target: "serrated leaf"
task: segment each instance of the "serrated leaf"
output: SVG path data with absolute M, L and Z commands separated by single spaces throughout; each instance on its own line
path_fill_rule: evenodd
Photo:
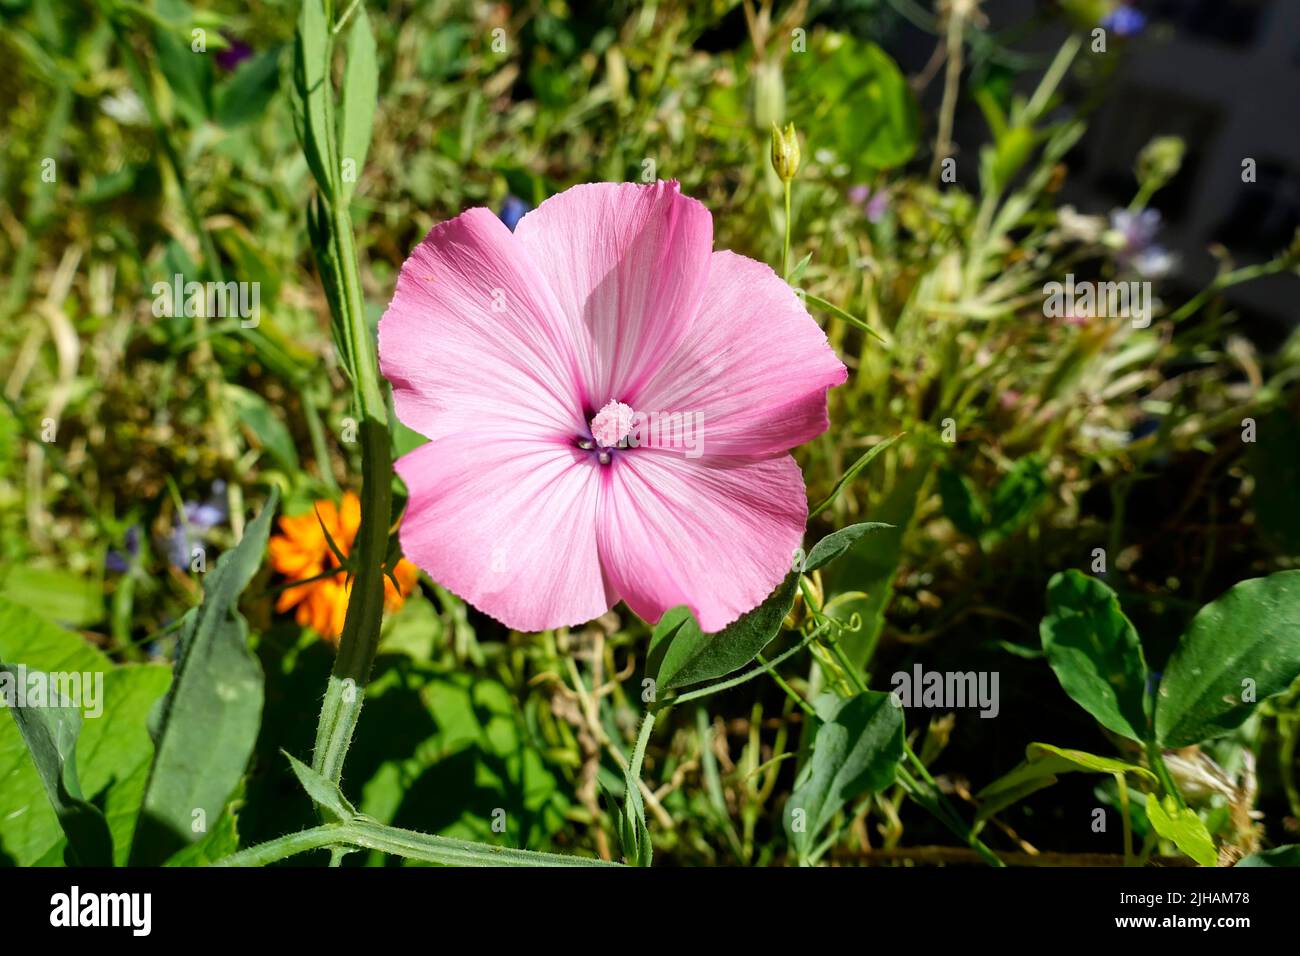
M 891 694 L 869 691 L 845 700 L 829 695 L 819 701 L 818 712 L 823 721 L 815 734 L 812 755 L 786 804 L 784 823 L 789 841 L 801 860 L 807 860 L 817 845 L 819 834 L 848 802 L 867 793 L 881 791 L 892 783 L 903 754 L 903 715 Z
M 1040 624 L 1040 634 L 1047 659 L 1066 693 L 1107 729 L 1138 742 L 1145 740 L 1149 717 L 1148 675 L 1141 644 L 1134 627 L 1121 610 L 1116 594 L 1104 583 L 1073 569 L 1054 575 L 1047 588 L 1047 613 Z
M 1181 851 L 1201 865 L 1211 867 L 1217 865 L 1218 855 L 1214 843 L 1204 823 L 1194 811 L 1186 807 L 1180 807 L 1171 795 L 1160 799 L 1154 794 L 1149 794 L 1146 801 L 1146 814 L 1152 826 L 1160 836 L 1173 842 Z
M 258 517 L 250 522 L 238 547 L 224 555 L 204 580 L 204 602 L 187 613 L 179 635 L 180 652 L 169 691 L 151 716 L 150 725 L 156 748 L 131 857 L 133 865 L 161 863 L 186 845 L 199 841 L 203 831 L 192 826 L 197 818 L 216 821 L 242 777 L 259 731 L 263 700 L 263 677 L 260 664 L 247 645 L 247 626 L 237 610 L 238 597 L 259 568 L 267 546 L 271 520 L 278 502 L 278 490 L 274 489 Z
M 809 552 L 803 563 L 803 573 L 809 573 L 828 564 L 849 550 L 861 537 L 872 531 L 891 528 L 892 525 L 880 522 L 866 522 L 848 526 L 822 538 Z
M 646 671 L 656 682 L 657 694 L 673 689 L 725 676 L 751 662 L 776 635 L 792 607 L 800 575 L 793 571 L 761 605 L 717 633 L 705 634 L 686 608 L 675 608 L 665 613 L 652 638 L 648 661 L 653 668 Z
M 1155 717 L 1156 739 L 1164 749 L 1183 747 L 1226 734 L 1242 724 L 1254 711 L 1259 702 L 1286 691 L 1300 674 L 1300 570 L 1291 570 L 1241 582 L 1197 612 L 1166 667 L 1159 688 Z

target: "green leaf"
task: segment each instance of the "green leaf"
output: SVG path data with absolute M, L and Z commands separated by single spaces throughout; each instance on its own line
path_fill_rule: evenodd
M 1242 724 L 1253 712 L 1258 702 L 1287 690 L 1300 674 L 1300 570 L 1291 570 L 1241 582 L 1196 614 L 1167 665 L 1159 689 L 1155 715 L 1156 739 L 1164 749 L 1182 747 L 1226 734 Z
M 281 47 L 276 47 L 258 54 L 241 63 L 230 78 L 216 89 L 214 112 L 216 122 L 227 128 L 233 128 L 255 120 L 261 116 L 279 89 Z
M 1157 780 L 1152 772 L 1138 765 L 1077 750 L 1060 748 L 1044 743 L 1031 743 L 1026 749 L 1026 759 L 1006 774 L 984 787 L 975 797 L 981 803 L 975 820 L 982 822 L 1033 793 L 1056 783 L 1059 774 L 1071 772 L 1088 772 L 1116 774 L 1134 774 L 1153 783 Z
M 84 799 L 77 773 L 76 746 L 82 723 L 81 709 L 70 702 L 65 706 L 48 701 L 43 705 L 6 707 L 14 718 L 42 782 L 49 802 L 68 841 L 65 859 L 70 865 L 91 866 L 111 866 L 113 862 L 113 842 L 107 822 L 102 812 Z M 19 681 L 33 678 L 48 682 L 50 676 L 40 672 L 29 672 L 0 662 L 0 699 L 7 700 L 13 693 Z
M 0 659 L 35 670 L 80 675 L 83 689 L 103 677 L 102 693 L 82 691 L 84 719 L 77 743 L 77 773 L 84 796 L 103 810 L 112 836 L 116 864 L 125 865 L 154 748 L 144 725 L 150 708 L 165 691 L 171 675 L 171 667 L 150 664 L 116 666 L 78 635 L 61 629 L 28 609 L 0 598 Z M 46 860 L 59 862 L 66 840 L 16 725 L 0 716 L 0 854 L 22 867 Z
M 1149 705 L 1147 669 L 1140 641 L 1134 627 L 1121 610 L 1116 594 L 1104 583 L 1073 569 L 1054 575 L 1047 587 L 1047 613 L 1040 625 L 1042 645 L 1051 666 L 1066 693 L 1107 729 L 1138 742 L 1146 740 Z
M 858 40 L 847 34 L 827 32 L 810 38 L 810 56 L 791 57 L 788 64 L 793 115 L 798 116 L 811 144 L 834 151 L 838 160 L 850 165 L 854 179 L 862 179 L 873 171 L 900 166 L 910 160 L 916 150 L 919 133 L 918 108 L 913 94 L 897 64 L 876 44 Z
M 637 780 L 632 777 L 628 769 L 623 770 L 623 798 L 620 802 L 615 794 L 601 785 L 609 801 L 613 805 L 617 833 L 624 862 L 631 866 L 650 867 L 653 856 L 652 843 L 645 815 L 644 803 Z
M 1211 867 L 1217 865 L 1218 855 L 1214 843 L 1204 823 L 1194 811 L 1186 807 L 1180 807 L 1173 797 L 1167 795 L 1159 800 L 1155 794 L 1148 794 L 1146 801 L 1146 813 L 1151 825 L 1161 837 L 1171 841 L 1184 853 L 1202 866 Z
M 263 678 L 260 664 L 247 646 L 247 625 L 236 609 L 239 596 L 258 569 L 267 545 L 271 520 L 279 498 L 274 488 L 260 515 L 249 524 L 240 545 L 223 556 L 204 580 L 204 602 L 186 614 L 179 637 L 180 652 L 170 689 L 149 720 L 156 753 L 146 789 L 141 818 L 130 858 L 135 865 L 161 863 L 187 844 L 197 842 L 206 827 L 197 831 L 193 824 L 199 819 L 215 821 L 242 777 L 258 733 L 263 703 Z
M 295 444 L 287 426 L 275 413 L 268 402 L 257 393 L 237 385 L 225 383 L 222 390 L 224 396 L 233 407 L 240 422 L 254 438 L 254 444 L 262 447 L 282 470 L 293 473 L 298 470 L 299 462 Z
M 352 176 L 341 176 L 341 194 L 345 200 L 350 197 L 362 172 L 370 144 L 378 93 L 378 72 L 375 43 L 365 6 L 361 4 L 356 9 L 349 38 L 340 105 L 340 163 L 352 162 Z
M 903 719 L 901 711 L 892 694 L 868 691 L 846 700 L 827 694 L 818 701 L 817 710 L 822 722 L 816 731 L 811 759 L 805 765 L 787 802 L 784 816 L 787 835 L 801 861 L 807 861 L 817 845 L 818 835 L 848 802 L 864 794 L 881 791 L 892 783 L 903 754 Z
M 891 525 L 880 522 L 867 522 L 847 526 L 823 538 L 811 549 L 803 563 L 802 569 L 804 573 L 809 573 L 831 562 L 851 548 L 860 538 L 870 531 L 891 528 Z
M 995 542 L 1015 532 L 1029 520 L 1045 500 L 1049 491 L 1045 465 L 1037 455 L 1028 455 L 1018 461 L 994 489 L 989 505 L 988 528 L 984 536 L 987 543 Z
M 1278 847 L 1270 850 L 1257 852 L 1246 856 L 1237 863 L 1236 867 L 1300 867 L 1300 845 L 1293 844 Z
M 969 536 L 978 538 L 984 532 L 988 519 L 984 507 L 971 483 L 955 469 L 945 468 L 939 472 L 938 483 L 944 514 L 958 530 Z
M 647 674 L 656 680 L 656 694 L 660 695 L 669 690 L 725 676 L 751 662 L 776 635 L 792 607 L 800 575 L 792 571 L 777 589 L 758 607 L 717 633 L 703 633 L 687 608 L 675 608 L 666 613 L 652 636 Z
M 337 785 L 307 765 L 285 752 L 294 773 L 315 804 L 329 811 L 332 815 L 340 820 L 347 820 L 355 816 L 356 810 L 346 799 Z
M 154 31 L 158 65 L 172 91 L 178 111 L 190 125 L 201 125 L 211 113 L 211 90 L 213 82 L 212 59 L 210 53 L 194 51 L 189 43 L 182 41 L 180 32 L 159 27 Z M 184 36 L 189 37 L 188 25 L 194 14 L 188 5 L 177 0 L 158 0 L 158 14 L 163 18 L 185 26 Z
M 71 627 L 80 627 L 94 624 L 104 618 L 103 581 L 99 577 L 83 578 L 62 570 L 40 568 L 27 565 L 12 565 L 0 570 L 0 596 L 30 608 L 49 620 L 60 622 Z
M 320 190 L 328 199 L 334 195 L 336 167 L 331 150 L 331 120 L 333 91 L 329 80 L 330 32 L 322 0 L 303 0 L 295 38 L 293 71 L 294 95 L 291 99 L 296 131 L 309 165 Z

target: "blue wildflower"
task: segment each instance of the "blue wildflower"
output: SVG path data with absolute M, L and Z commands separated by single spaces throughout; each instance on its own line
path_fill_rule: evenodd
M 225 495 L 226 485 L 224 481 L 218 480 L 213 483 L 210 498 L 205 502 L 185 501 L 184 506 L 184 521 L 178 521 L 172 531 L 168 543 L 168 557 L 173 565 L 182 570 L 189 568 L 192 546 L 204 540 L 207 531 L 228 521 L 228 508 Z
M 1127 37 L 1135 35 L 1143 31 L 1148 23 L 1146 15 L 1136 8 L 1127 4 L 1121 4 L 1103 17 L 1099 24 L 1104 28 L 1120 37 Z
M 140 529 L 138 525 L 133 525 L 127 529 L 124 538 L 124 551 L 110 550 L 105 557 L 105 566 L 108 571 L 120 574 L 126 573 L 139 555 L 140 549 Z
M 528 203 L 509 193 L 503 201 L 498 215 L 502 222 L 513 232 L 519 221 L 532 208 Z

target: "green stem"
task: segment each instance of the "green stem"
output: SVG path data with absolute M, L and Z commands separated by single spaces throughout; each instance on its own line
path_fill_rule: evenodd
M 480 844 L 392 827 L 359 816 L 347 821 L 326 824 L 273 840 L 223 858 L 212 865 L 226 867 L 264 866 L 315 849 L 349 847 L 355 849 L 368 849 L 413 860 L 455 866 L 615 866 L 620 865 L 599 860 Z
M 1187 805 L 1163 758 L 1162 751 L 1153 738 L 1147 741 L 1147 753 L 1149 762 L 1166 794 L 1172 797 L 1181 808 L 1186 808 Z
M 632 756 L 630 760 L 628 771 L 632 779 L 639 780 L 643 761 L 650 734 L 655 722 L 655 715 L 653 711 L 647 711 L 642 723 Z
M 782 261 L 782 278 L 789 278 L 789 263 L 792 227 L 791 210 L 791 184 L 789 180 L 783 180 L 784 204 L 785 217 L 784 226 L 784 235 Z

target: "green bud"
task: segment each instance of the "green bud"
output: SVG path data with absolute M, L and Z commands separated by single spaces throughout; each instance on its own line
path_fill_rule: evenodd
M 794 179 L 800 163 L 800 151 L 797 132 L 793 123 L 789 123 L 783 131 L 773 123 L 772 130 L 771 161 L 774 169 L 783 182 L 788 183 Z
M 1161 136 L 1153 139 L 1144 147 L 1138 156 L 1135 171 L 1139 181 L 1149 192 L 1163 187 L 1179 172 L 1185 151 L 1185 142 L 1178 136 Z

